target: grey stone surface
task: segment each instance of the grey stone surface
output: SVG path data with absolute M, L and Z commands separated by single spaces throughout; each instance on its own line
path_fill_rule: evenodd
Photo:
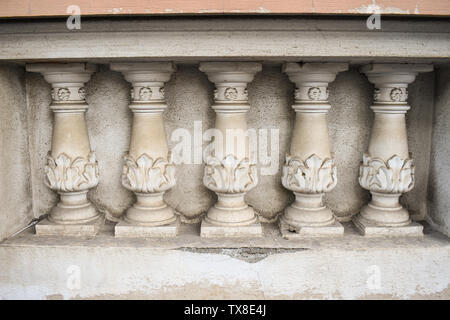
M 282 186 L 281 179 L 282 167 L 285 161 L 285 156 L 289 149 L 292 131 L 295 117 L 295 113 L 291 106 L 294 101 L 294 84 L 290 82 L 286 74 L 281 73 L 281 66 L 272 65 L 264 66 L 262 72 L 256 74 L 254 79 L 248 86 L 250 109 L 247 116 L 248 127 L 257 130 L 264 129 L 268 129 L 266 136 L 270 142 L 270 129 L 279 129 L 279 149 L 278 162 L 279 170 L 273 175 L 261 175 L 261 163 L 259 166 L 259 181 L 258 185 L 247 193 L 246 200 L 262 217 L 270 221 L 277 217 L 278 214 L 283 211 L 287 204 L 294 201 L 293 193 Z M 272 156 L 269 151 L 267 156 Z
M 52 125 L 53 117 L 49 106 L 51 102 L 50 86 L 39 73 L 26 73 L 26 91 L 28 102 L 28 110 L 27 114 L 28 120 L 29 152 L 29 156 L 31 167 L 30 179 L 32 186 L 32 208 L 34 217 L 49 213 L 51 208 L 57 203 L 58 195 L 45 186 L 44 179 L 45 175 L 44 168 L 47 162 L 46 157 L 51 148 L 52 130 Z
M 30 167 L 28 147 L 27 122 L 27 103 L 25 91 L 25 78 L 23 68 L 11 65 L 0 64 L 0 99 L 1 103 L 0 110 L 0 240 L 8 236 L 27 224 L 32 218 L 31 198 Z
M 168 108 L 164 113 L 164 117 L 167 135 L 169 142 L 169 148 L 173 148 L 179 141 L 171 138 L 172 134 L 177 128 L 184 128 L 188 130 L 192 138 L 194 138 L 194 122 L 201 123 L 203 133 L 206 129 L 214 128 L 215 111 L 210 107 L 213 103 L 213 95 L 214 85 L 208 81 L 206 74 L 198 70 L 198 65 L 179 65 L 176 72 L 172 76 L 171 81 L 165 86 L 166 92 L 166 97 Z M 203 178 L 204 166 L 201 164 L 179 164 L 176 169 L 176 176 L 177 184 L 165 194 L 165 198 L 168 204 L 183 216 L 189 219 L 193 219 L 197 218 L 208 210 L 216 201 L 216 195 L 203 185 Z M 194 150 L 194 141 L 191 140 L 192 161 Z M 203 142 L 203 148 L 207 146 L 208 142 Z
M 90 137 L 91 147 L 95 152 L 99 163 L 100 181 L 98 186 L 88 194 L 90 199 L 99 210 L 104 212 L 108 217 L 121 215 L 135 201 L 133 193 L 125 189 L 121 183 L 121 175 L 124 162 L 123 158 L 128 149 L 131 130 L 132 113 L 128 106 L 130 102 L 130 86 L 119 72 L 111 72 L 107 66 L 102 66 L 101 71 L 93 75 L 90 82 L 86 86 L 86 100 L 90 107 L 86 114 L 87 125 Z
M 400 198 L 401 202 L 410 213 L 411 217 L 416 220 L 424 219 L 427 214 L 427 199 L 428 181 L 430 165 L 430 160 L 431 144 L 433 125 L 434 100 L 435 88 L 435 74 L 428 72 L 427 73 L 419 74 L 414 82 L 410 84 L 408 89 L 409 95 L 408 101 L 411 108 L 406 115 L 409 150 L 415 162 L 415 186 L 411 191 L 405 194 Z
M 373 88 L 364 75 L 360 73 L 357 68 L 353 67 L 348 71 L 338 74 L 335 81 L 329 84 L 329 101 L 331 108 L 328 115 L 331 149 L 334 153 L 337 170 L 338 182 L 335 188 L 324 196 L 325 205 L 332 210 L 339 220 L 349 221 L 352 215 L 356 214 L 369 200 L 369 192 L 360 187 L 358 180 L 359 168 L 363 153 L 367 150 L 372 123 L 374 116 L 370 107 L 373 101 Z
M 433 122 L 433 139 L 431 155 L 429 189 L 428 188 L 429 212 L 428 220 L 442 232 L 450 236 L 450 67 L 441 66 L 437 71 L 437 75 L 436 79 L 437 85 L 435 107 Z

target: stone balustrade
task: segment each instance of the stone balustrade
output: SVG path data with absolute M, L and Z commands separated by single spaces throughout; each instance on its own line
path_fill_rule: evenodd
M 262 70 L 262 64 L 254 62 L 201 62 L 199 68 L 215 86 L 212 108 L 215 112 L 212 145 L 203 152 L 204 169 L 203 184 L 217 195 L 217 200 L 207 211 L 202 220 L 200 231 L 201 237 L 263 237 L 263 229 L 257 212 L 245 199 L 247 193 L 260 183 L 255 158 L 251 154 L 255 146 L 248 125 L 251 107 L 252 82 L 256 74 Z M 294 193 L 296 199 L 279 214 L 279 225 L 281 233 L 286 239 L 325 236 L 343 236 L 344 228 L 330 208 L 323 204 L 323 197 L 339 184 L 339 163 L 329 143 L 328 110 L 341 107 L 329 104 L 328 99 L 333 93 L 328 87 L 339 73 L 348 70 L 347 63 L 285 63 L 281 69 L 295 85 L 294 109 L 295 117 L 290 145 L 281 173 L 280 185 Z M 176 185 L 175 172 L 180 171 L 168 146 L 164 114 L 167 110 L 166 99 L 171 99 L 164 86 L 177 72 L 173 62 L 110 63 L 111 70 L 120 72 L 131 85 L 131 100 L 129 107 L 133 115 L 129 148 L 124 156 L 121 182 L 124 188 L 133 192 L 137 200 L 126 211 L 115 227 L 115 237 L 176 237 L 180 222 L 179 213 L 165 202 L 164 193 Z M 400 196 L 414 188 L 415 175 L 413 159 L 408 150 L 405 114 L 408 109 L 408 86 L 419 73 L 432 71 L 432 64 L 372 64 L 363 66 L 360 70 L 375 86 L 372 110 L 375 114 L 367 152 L 361 155 L 360 175 L 354 179 L 363 188 L 370 191 L 371 200 L 353 219 L 355 227 L 365 236 L 422 236 L 422 225 L 412 221 L 408 212 L 399 202 Z M 52 144 L 43 176 L 48 187 L 59 194 L 60 199 L 47 218 L 36 226 L 37 235 L 96 235 L 103 217 L 88 199 L 88 192 L 103 179 L 97 164 L 104 159 L 97 158 L 91 148 L 85 116 L 88 107 L 84 85 L 96 70 L 94 65 L 83 63 L 41 63 L 26 65 L 26 71 L 41 73 L 52 87 L 50 108 L 54 115 Z

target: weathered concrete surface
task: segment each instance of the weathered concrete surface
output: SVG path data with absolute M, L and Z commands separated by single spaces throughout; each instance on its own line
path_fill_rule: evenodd
M 38 217 L 43 214 L 49 213 L 50 209 L 57 203 L 57 195 L 45 186 L 44 180 L 45 174 L 44 168 L 47 162 L 46 157 L 51 148 L 52 130 L 52 113 L 49 107 L 51 101 L 50 86 L 41 75 L 34 73 L 26 73 L 26 93 L 28 101 L 28 110 L 27 114 L 28 122 L 29 156 L 31 167 L 30 181 L 32 186 L 32 208 L 34 216 Z
M 358 180 L 359 174 L 359 168 L 363 153 L 367 150 L 372 123 L 374 116 L 370 107 L 373 101 L 373 88 L 365 76 L 359 72 L 357 68 L 353 67 L 349 71 L 339 73 L 334 82 L 330 83 L 329 90 L 329 102 L 331 106 L 328 117 L 331 149 L 334 154 L 337 168 L 338 182 L 335 188 L 325 195 L 325 203 L 341 221 L 347 221 L 363 207 L 369 200 L 369 192 L 360 187 Z
M 433 123 L 433 141 L 431 154 L 430 173 L 430 179 L 428 192 L 429 208 L 429 212 L 428 221 L 438 229 L 450 237 L 450 141 L 450 68 L 442 66 L 437 71 L 437 78 L 436 99 Z
M 172 135 L 177 128 L 183 128 L 189 131 L 191 138 L 191 151 L 192 155 L 191 159 L 194 160 L 194 139 L 201 141 L 201 137 L 194 137 L 194 127 L 196 122 L 199 127 L 201 124 L 201 132 L 214 128 L 215 114 L 214 110 L 210 107 L 213 103 L 213 96 L 214 84 L 208 81 L 206 74 L 198 70 L 198 65 L 179 65 L 176 72 L 172 76 L 171 81 L 167 83 L 165 87 L 166 93 L 166 99 L 168 107 L 164 114 L 164 118 L 170 149 L 174 148 L 180 139 L 171 139 Z M 165 194 L 165 198 L 169 205 L 188 219 L 195 219 L 207 211 L 209 207 L 215 203 L 216 195 L 203 185 L 203 178 L 204 166 L 199 164 L 181 164 L 176 167 L 176 176 L 177 184 Z M 200 144 L 205 148 L 209 142 L 204 142 Z
M 25 80 L 23 68 L 11 65 L 0 65 L 0 99 L 1 103 L 0 110 L 0 225 L 0 240 L 16 231 L 28 223 L 32 219 L 31 200 L 31 186 L 29 178 L 30 171 L 28 145 L 27 124 L 27 104 L 25 92 Z
M 416 168 L 415 173 L 415 184 L 413 190 L 402 195 L 400 201 L 409 212 L 412 218 L 416 220 L 424 219 L 427 212 L 427 196 L 430 162 L 431 143 L 433 126 L 434 100 L 435 88 L 435 74 L 430 72 L 419 74 L 414 82 L 410 84 L 408 89 L 409 95 L 408 102 L 411 107 L 406 116 L 409 150 L 415 163 Z
M 112 233 L 112 226 L 107 226 L 98 237 L 83 239 L 34 236 L 31 232 L 10 240 L 0 246 L 0 297 L 4 299 L 104 299 L 125 298 L 142 299 L 307 299 L 319 298 L 332 299 L 363 299 L 367 298 L 402 299 L 420 298 L 431 299 L 450 299 L 450 242 L 438 233 L 426 233 L 423 239 L 366 239 L 347 227 L 345 236 L 341 239 L 301 240 L 283 240 L 274 225 L 265 225 L 265 236 L 258 239 L 201 239 L 198 235 L 199 225 L 183 225 L 180 236 L 172 239 L 114 239 Z M 80 281 L 77 287 L 77 274 Z
M 119 217 L 133 202 L 133 194 L 121 186 L 123 155 L 127 151 L 130 132 L 131 112 L 128 108 L 129 100 L 129 85 L 119 73 L 110 71 L 107 66 L 102 66 L 87 84 L 87 101 L 90 107 L 86 115 L 91 142 L 99 162 L 100 180 L 98 187 L 89 193 L 91 200 L 98 209 L 111 217 Z M 325 197 L 326 205 L 334 211 L 340 220 L 347 221 L 368 201 L 368 193 L 358 185 L 359 164 L 367 147 L 373 116 L 370 106 L 372 102 L 372 87 L 364 76 L 360 74 L 356 66 L 340 74 L 330 86 L 330 103 L 332 107 L 328 118 L 332 150 L 335 154 L 338 171 L 338 183 L 336 188 Z M 292 193 L 282 187 L 280 173 L 291 138 L 294 114 L 292 109 L 294 86 L 281 71 L 280 64 L 267 64 L 249 86 L 249 100 L 252 107 L 247 116 L 249 128 L 257 129 L 279 129 L 278 171 L 271 175 L 260 175 L 260 183 L 246 195 L 246 199 L 264 219 L 273 220 L 293 199 Z M 198 65 L 180 65 L 166 87 L 168 109 L 163 113 L 170 149 L 180 141 L 170 139 L 176 128 L 186 128 L 191 134 L 192 152 L 194 149 L 194 125 L 201 122 L 202 132 L 214 126 L 215 115 L 210 107 L 212 103 L 213 87 L 204 74 L 198 70 Z M 410 90 L 412 111 L 407 115 L 410 150 L 416 160 L 416 188 L 402 201 L 417 218 L 423 218 L 426 214 L 425 198 L 428 173 L 432 114 L 433 78 L 427 75 L 419 78 Z M 48 106 L 50 102 L 50 89 L 41 76 L 27 73 L 27 86 L 30 109 L 30 155 L 32 166 L 34 216 L 49 212 L 56 200 L 56 195 L 43 184 L 43 175 L 46 155 L 50 148 L 52 119 Z M 215 201 L 214 193 L 205 188 L 202 181 L 204 168 L 203 164 L 182 164 L 177 166 L 176 173 L 177 185 L 165 194 L 166 201 L 186 219 L 198 219 Z M 266 135 L 270 141 L 270 131 Z
M 270 220 L 277 216 L 286 206 L 294 200 L 293 193 L 282 186 L 281 179 L 282 167 L 285 161 L 285 157 L 289 149 L 295 116 L 295 113 L 292 107 L 294 100 L 294 87 L 293 83 L 289 81 L 287 75 L 281 72 L 281 67 L 276 65 L 265 65 L 262 72 L 256 74 L 254 79 L 248 86 L 250 109 L 247 116 L 248 126 L 256 130 L 267 129 L 265 135 L 270 146 L 271 136 L 271 128 L 279 131 L 279 140 L 277 140 L 279 146 L 278 163 L 279 170 L 273 175 L 259 175 L 259 181 L 258 185 L 247 193 L 246 199 L 249 205 L 253 206 L 258 213 L 263 217 Z M 272 156 L 268 147 L 267 155 Z M 258 169 L 261 174 L 261 162 Z M 269 165 L 263 165 L 268 169 Z

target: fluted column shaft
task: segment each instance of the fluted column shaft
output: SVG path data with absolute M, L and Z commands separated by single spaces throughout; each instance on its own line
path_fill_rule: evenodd
M 286 156 L 286 162 L 283 168 L 282 183 L 284 187 L 294 192 L 296 201 L 286 209 L 280 219 L 280 227 L 300 232 L 303 227 L 322 227 L 332 225 L 336 223 L 333 213 L 323 205 L 322 200 L 324 193 L 331 191 L 335 186 L 337 182 L 336 166 L 329 146 L 327 115 L 328 111 L 331 107 L 328 102 L 328 84 L 334 80 L 338 72 L 347 70 L 347 64 L 329 63 L 308 63 L 304 64 L 288 63 L 283 66 L 283 70 L 296 85 L 295 96 L 295 104 L 292 106 L 296 113 L 295 123 L 289 152 Z M 340 234 L 343 229 L 338 225 Z M 315 233 L 321 233 L 320 229 Z
M 408 211 L 398 202 L 401 194 L 410 191 L 414 186 L 414 164 L 408 149 L 405 113 L 411 108 L 407 105 L 408 91 L 408 84 L 412 83 L 418 73 L 432 71 L 432 65 L 409 64 L 374 64 L 362 67 L 360 71 L 366 74 L 370 82 L 375 85 L 374 102 L 371 108 L 375 113 L 375 117 L 370 138 L 368 150 L 364 155 L 360 168 L 359 182 L 361 186 L 371 192 L 372 199 L 368 205 L 362 208 L 359 215 L 355 217 L 354 222 L 363 234 L 367 234 L 368 227 L 404 227 L 412 224 Z
M 255 74 L 261 70 L 261 64 L 255 63 L 206 62 L 200 64 L 200 70 L 206 73 L 210 81 L 216 85 L 213 108 L 216 113 L 215 127 L 217 131 L 214 142 L 214 148 L 205 153 L 206 166 L 203 180 L 205 186 L 216 193 L 218 197 L 217 203 L 209 209 L 202 225 L 202 235 L 206 235 L 204 231 L 207 224 L 223 227 L 242 227 L 257 224 L 257 217 L 253 209 L 247 205 L 244 199 L 245 193 L 257 185 L 258 179 L 256 165 L 250 161 L 246 115 L 250 107 L 248 101 L 247 84 L 253 80 Z M 231 236 L 240 234 L 239 228 L 235 234 L 224 232 L 224 236 Z
M 124 158 L 125 162 L 122 177 L 122 183 L 125 188 L 134 192 L 137 199 L 136 203 L 128 209 L 124 217 L 125 221 L 133 225 L 150 226 L 160 226 L 169 224 L 177 220 L 173 209 L 166 204 L 163 199 L 163 193 L 175 185 L 175 168 L 168 147 L 162 114 L 167 107 L 164 95 L 164 83 L 170 80 L 171 75 L 175 70 L 174 64 L 167 62 L 153 62 L 151 63 L 111 63 L 111 69 L 122 72 L 126 80 L 131 83 L 131 103 L 129 107 L 133 113 L 133 119 L 129 151 Z
M 93 65 L 81 63 L 43 63 L 41 64 L 30 64 L 26 66 L 27 71 L 42 73 L 46 81 L 52 85 L 52 102 L 50 107 L 54 114 L 54 119 L 51 149 L 48 155 L 45 170 L 47 186 L 60 194 L 60 200 L 50 213 L 48 218 L 52 223 L 61 224 L 79 224 L 88 223 L 97 219 L 99 215 L 87 198 L 88 191 L 99 183 L 98 165 L 93 151 L 91 150 L 85 116 L 88 106 L 85 100 L 85 91 L 84 84 L 90 80 L 91 74 L 96 70 Z

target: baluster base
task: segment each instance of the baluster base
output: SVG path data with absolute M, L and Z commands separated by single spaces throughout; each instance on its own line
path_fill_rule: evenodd
M 146 194 L 142 193 L 136 193 L 137 202 L 127 210 L 124 220 L 127 224 L 140 226 L 153 227 L 161 226 L 173 223 L 176 219 L 176 217 L 174 209 L 167 205 L 163 198 L 164 192 L 159 193 L 150 193 Z
M 217 203 L 209 209 L 201 225 L 201 237 L 257 237 L 262 236 L 262 228 L 255 213 L 253 208 L 247 205 L 244 200 L 244 193 L 227 194 L 223 193 L 217 193 L 218 197 Z
M 365 219 L 359 214 L 351 220 L 358 231 L 363 235 L 367 237 L 384 237 L 388 236 L 399 237 L 403 236 L 422 237 L 423 235 L 423 226 L 416 222 L 410 222 L 409 224 L 401 226 L 386 226 L 378 224 L 372 221 L 369 221 Z
M 371 191 L 372 199 L 369 204 L 363 207 L 358 215 L 352 220 L 360 233 L 367 236 L 412 236 L 419 236 L 423 235 L 423 226 L 411 221 L 408 211 L 402 207 L 399 201 L 400 194 L 394 194 L 382 193 Z
M 284 210 L 284 214 L 280 217 L 279 226 L 283 237 L 288 239 L 291 238 L 323 236 L 336 236 L 343 235 L 344 231 L 343 227 L 335 218 L 331 210 L 322 204 L 323 194 L 305 194 L 294 192 L 296 199 L 294 203 L 289 206 Z
M 51 211 L 48 218 L 36 225 L 36 235 L 63 236 L 92 236 L 96 234 L 104 220 L 87 198 L 88 189 L 87 191 L 73 192 L 60 192 L 60 200 L 57 204 Z

